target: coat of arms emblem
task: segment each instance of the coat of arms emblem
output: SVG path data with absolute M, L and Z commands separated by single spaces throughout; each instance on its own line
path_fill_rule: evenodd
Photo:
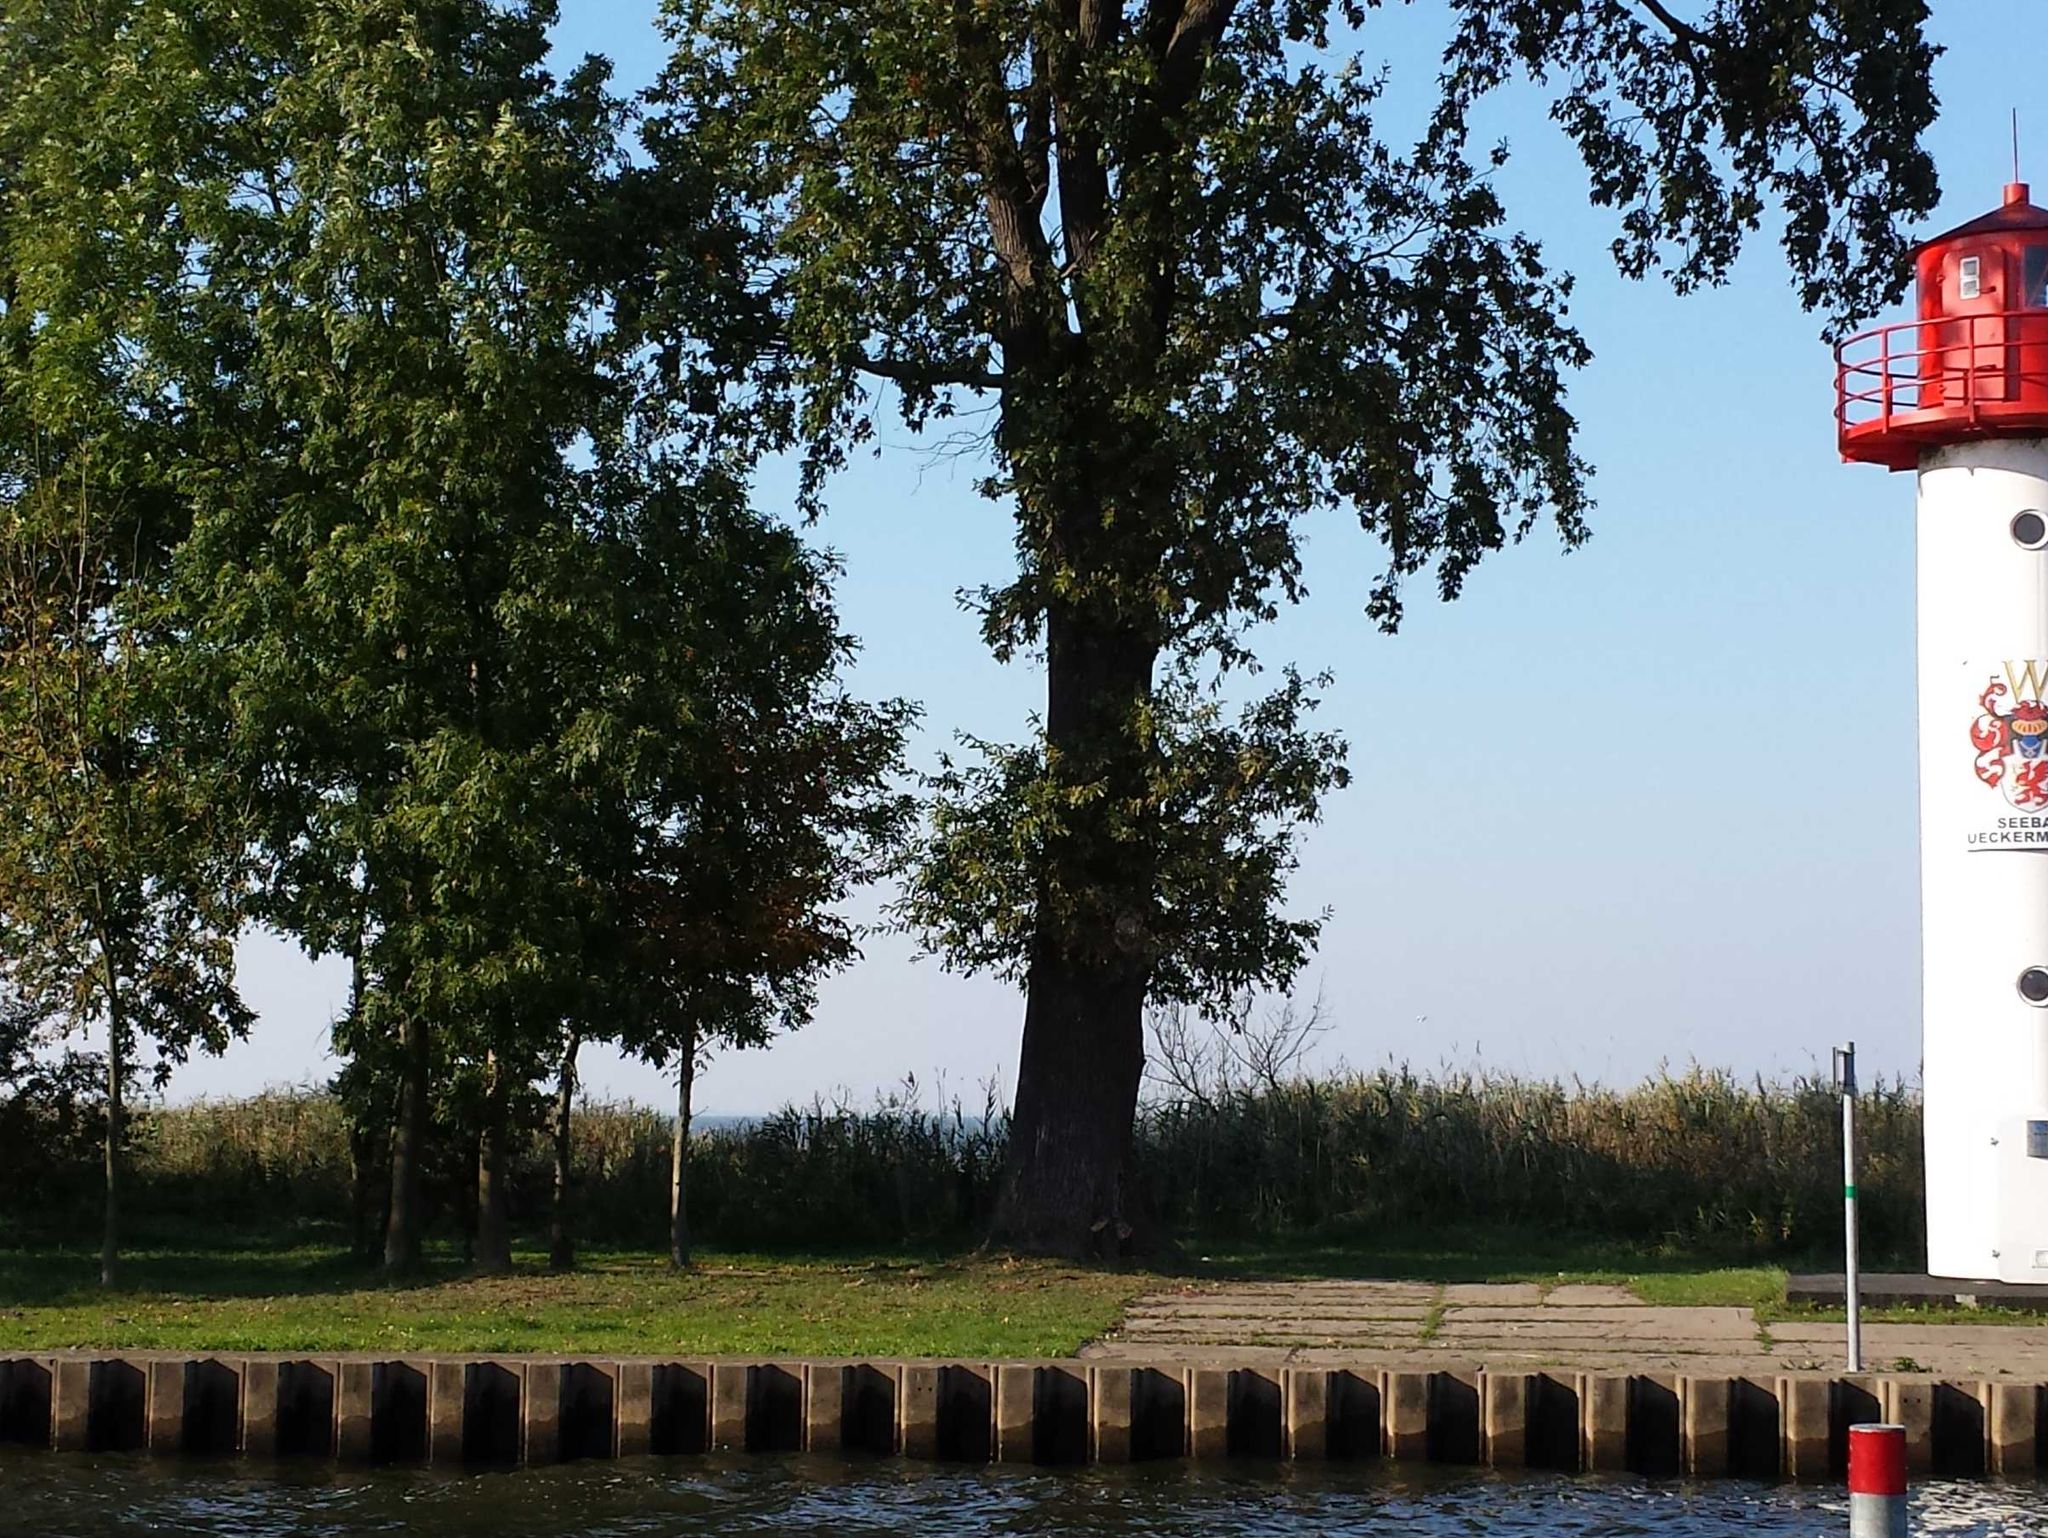
M 2009 710 L 2000 710 L 1999 701 L 2013 693 L 2007 682 L 1994 677 L 1979 698 L 1979 713 L 1971 726 L 1970 739 L 1976 754 L 1975 773 L 1984 784 L 1999 788 L 2013 807 L 2034 812 L 2048 806 L 2048 707 L 2038 695 L 2042 692 L 2031 664 L 2024 672 L 2034 698 L 2015 697 Z

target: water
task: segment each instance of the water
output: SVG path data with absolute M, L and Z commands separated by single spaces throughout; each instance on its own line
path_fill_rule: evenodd
M 1510 1478 L 1439 1469 L 1142 1466 L 1132 1470 L 971 1469 L 795 1457 L 749 1457 L 580 1464 L 526 1472 L 447 1475 L 413 1470 L 340 1470 L 321 1464 L 259 1468 L 234 1463 L 184 1464 L 127 1456 L 62 1457 L 0 1449 L 0 1534 L 7 1538 L 109 1538 L 148 1534 L 195 1538 L 345 1538 L 401 1533 L 430 1538 L 677 1538 L 700 1534 L 1103 1534 L 1134 1538 L 1261 1538 L 1265 1535 L 1360 1534 L 1673 1538 L 1677 1535 L 1847 1535 L 1846 1498 L 1837 1490 L 1726 1481 L 1692 1484 L 1534 1475 Z M 1917 1490 L 1913 1532 L 1973 1538 L 2048 1538 L 2048 1486 L 1936 1482 Z

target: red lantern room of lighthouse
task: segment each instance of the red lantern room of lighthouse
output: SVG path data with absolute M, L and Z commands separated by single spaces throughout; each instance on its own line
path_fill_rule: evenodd
M 1840 452 L 1846 460 L 1878 463 L 1895 470 L 1916 468 L 1926 448 L 1979 438 L 2048 436 L 2048 210 L 2032 205 L 2026 183 L 2008 184 L 2002 207 L 1924 243 L 1916 255 L 1917 320 L 1877 328 L 1848 339 L 1837 351 L 1837 417 Z

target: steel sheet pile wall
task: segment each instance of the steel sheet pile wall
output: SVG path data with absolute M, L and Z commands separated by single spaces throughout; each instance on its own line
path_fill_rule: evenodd
M 849 1451 L 923 1459 L 1055 1463 L 1173 1458 L 1384 1458 L 1472 1465 L 1818 1479 L 1842 1476 L 1849 1425 L 1889 1420 L 1906 1426 L 1909 1464 L 1916 1472 L 2032 1476 L 2042 1462 L 2043 1386 L 2009 1381 L 1955 1382 L 1908 1376 L 1727 1378 L 1660 1374 L 1094 1365 L 1076 1362 L 611 1361 L 493 1358 L 66 1357 L 0 1359 L 0 1439 L 57 1449 L 506 1466 L 580 1458 L 694 1454 L 711 1449 Z

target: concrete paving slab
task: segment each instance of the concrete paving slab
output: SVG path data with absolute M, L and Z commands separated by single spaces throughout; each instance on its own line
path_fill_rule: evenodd
M 1640 1308 L 1607 1310 L 1607 1317 L 1597 1321 L 1551 1317 L 1547 1311 L 1533 1310 L 1519 1316 L 1493 1310 L 1487 1318 L 1473 1318 L 1460 1311 L 1447 1312 L 1439 1328 L 1439 1335 L 1472 1334 L 1512 1334 L 1561 1340 L 1580 1339 L 1751 1339 L 1757 1328 L 1749 1311 L 1736 1308 Z
M 1161 1305 L 1146 1299 L 1133 1305 L 1129 1319 L 1258 1319 L 1311 1317 L 1372 1320 L 1377 1319 L 1418 1320 L 1428 1316 L 1434 1305 L 1384 1305 L 1377 1307 L 1340 1307 L 1300 1300 L 1292 1304 L 1241 1303 L 1229 1300 L 1207 1300 Z
M 1612 1285 L 1566 1284 L 1552 1288 L 1544 1297 L 1544 1307 L 1561 1307 L 1577 1305 L 1591 1305 L 1636 1308 L 1644 1307 L 1642 1301 L 1626 1288 Z
M 1157 1296 L 1214 1296 L 1308 1298 L 1340 1296 L 1393 1300 L 1434 1299 L 1442 1289 L 1438 1284 L 1413 1282 L 1389 1282 L 1354 1280 L 1306 1280 L 1302 1281 L 1250 1281 L 1176 1289 Z
M 1134 1347 L 1119 1341 L 1105 1341 L 1084 1346 L 1077 1355 L 1083 1359 L 1094 1361 L 1138 1360 L 1150 1364 L 1190 1363 L 1211 1366 L 1286 1363 L 1289 1350 L 1257 1345 L 1176 1345 Z
M 1748 1323 L 1750 1310 L 1738 1308 L 1699 1308 L 1646 1305 L 1639 1303 L 1629 1308 L 1609 1307 L 1448 1307 L 1445 1312 L 1446 1321 L 1477 1322 L 1526 1321 L 1555 1326 L 1593 1330 L 1627 1327 L 1631 1321 L 1682 1326 L 1706 1316 L 1736 1316 Z
M 1338 1339 L 1421 1339 L 1425 1328 L 1421 1322 L 1391 1322 L 1379 1323 L 1306 1320 L 1295 1322 L 1269 1321 L 1255 1325 L 1240 1323 L 1125 1326 L 1116 1331 L 1120 1337 L 1136 1340 L 1207 1339 L 1225 1343 L 1240 1338 L 1265 1338 L 1282 1335 Z
M 1461 1307 L 1502 1306 L 1525 1308 L 1536 1306 L 1544 1302 L 1543 1288 L 1534 1283 L 1446 1284 L 1440 1291 L 1444 1304 Z
M 1893 1370 L 1901 1361 L 1916 1364 L 1899 1370 L 1924 1370 L 1953 1377 L 2048 1376 L 2048 1329 L 2029 1326 L 1914 1325 L 1878 1323 L 1863 1326 L 1865 1364 L 1877 1370 Z M 1775 1323 L 1768 1327 L 1780 1361 L 1815 1362 L 1826 1368 L 1839 1367 L 1845 1347 L 1842 1324 Z
M 1530 1284 L 1424 1284 L 1326 1281 L 1300 1284 L 1258 1283 L 1175 1289 L 1141 1298 L 1123 1328 L 1081 1352 L 1089 1360 L 1167 1360 L 1284 1363 L 1309 1366 L 1487 1365 L 1516 1370 L 1688 1371 L 1735 1376 L 1835 1368 L 1842 1357 L 1842 1325 L 1806 1322 L 1773 1324 L 1766 1342 L 1747 1309 L 1650 1306 L 1615 1286 L 1559 1286 L 1546 1295 Z M 1959 1380 L 2048 1376 L 2048 1325 L 1866 1325 L 1866 1358 L 1873 1369 L 1912 1368 Z
M 1422 1337 L 1415 1331 L 1374 1335 L 1358 1332 L 1344 1332 L 1285 1330 L 1222 1332 L 1187 1330 L 1155 1331 L 1118 1331 L 1112 1338 L 1135 1344 L 1196 1344 L 1204 1342 L 1223 1344 L 1249 1340 L 1290 1339 L 1310 1339 L 1336 1341 L 1355 1341 L 1359 1343 L 1417 1341 Z
M 1426 1343 L 1432 1352 L 1463 1357 L 1476 1357 L 1504 1353 L 1574 1365 L 1591 1358 L 1619 1358 L 1640 1364 L 1708 1358 L 1744 1361 L 1755 1365 L 1771 1359 L 1759 1351 L 1738 1351 L 1723 1343 L 1702 1343 L 1697 1348 L 1675 1347 L 1661 1343 L 1569 1341 L 1562 1342 L 1520 1337 L 1438 1339 Z

